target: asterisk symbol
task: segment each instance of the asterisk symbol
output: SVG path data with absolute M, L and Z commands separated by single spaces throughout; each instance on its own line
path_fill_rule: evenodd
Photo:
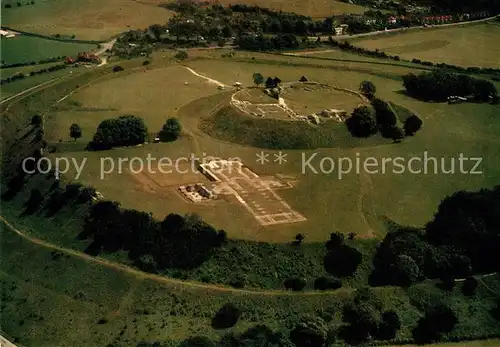
M 257 158 L 256 162 L 262 164 L 266 164 L 264 163 L 269 162 L 268 155 L 269 157 L 269 154 L 262 151 L 261 152 L 256 154 Z
M 282 164 L 287 162 L 287 158 L 286 160 L 287 155 L 286 153 L 282 153 L 281 150 L 278 154 L 274 154 L 275 159 L 274 161 L 279 163 L 277 164 Z

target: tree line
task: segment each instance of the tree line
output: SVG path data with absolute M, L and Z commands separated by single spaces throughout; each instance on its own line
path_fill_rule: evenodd
M 26 66 L 44 64 L 63 60 L 68 57 L 66 56 L 58 56 L 53 58 L 43 59 L 38 61 L 34 61 L 22 63 L 4 64 L 6 63 L 2 62 L 1 68 L 10 68 Z
M 345 123 L 351 135 L 355 137 L 366 138 L 374 135 L 380 132 L 383 137 L 393 139 L 394 142 L 399 142 L 406 136 L 414 136 L 420 130 L 423 125 L 422 121 L 418 116 L 413 114 L 405 119 L 403 125 L 401 122 L 392 104 L 381 99 L 375 97 L 376 87 L 371 81 L 364 81 L 360 83 L 359 91 L 370 100 L 371 106 L 362 106 L 355 108 L 350 116 Z
M 125 115 L 119 117 L 105 120 L 100 123 L 92 139 L 87 146 L 87 150 L 108 150 L 114 147 L 127 146 L 133 146 L 145 143 L 148 139 L 148 129 L 142 118 L 132 115 Z M 159 141 L 167 142 L 176 140 L 180 135 L 182 128 L 180 122 L 175 118 L 169 118 L 158 133 Z M 78 134 L 77 124 L 74 124 L 70 130 L 70 134 Z M 81 129 L 78 137 L 70 135 L 73 138 L 81 137 Z
M 391 55 L 383 51 L 377 50 L 371 50 L 353 45 L 347 41 L 337 41 L 330 35 L 328 39 L 328 44 L 343 50 L 353 52 L 358 54 L 376 57 L 384 59 L 391 59 L 397 61 L 404 61 L 399 55 Z M 489 75 L 500 74 L 500 69 L 492 68 L 470 67 L 464 67 L 443 63 L 436 63 L 429 61 L 425 61 L 415 58 L 410 61 L 415 64 L 426 66 L 434 66 L 439 68 L 463 73 L 484 74 Z
M 186 215 L 170 214 L 162 221 L 156 221 L 151 214 L 134 210 L 120 208 L 119 203 L 111 201 L 100 201 L 92 206 L 91 210 L 86 219 L 80 238 L 93 240 L 87 250 L 90 254 L 97 254 L 102 251 L 113 252 L 125 250 L 138 267 L 146 271 L 155 272 L 165 268 L 186 269 L 196 268 L 209 258 L 214 249 L 223 245 L 227 241 L 227 236 L 224 230 L 217 230 L 203 221 L 197 215 Z
M 42 69 L 29 72 L 29 74 L 19 73 L 17 73 L 4 79 L 0 80 L 0 85 L 11 83 L 20 80 L 33 76 L 50 72 L 61 70 L 67 68 L 67 64 L 60 64 L 52 66 Z
M 500 212 L 500 185 L 492 189 L 483 189 L 477 192 L 471 192 L 461 191 L 445 198 L 441 203 L 433 219 L 422 229 L 399 227 L 395 226 L 393 231 L 387 234 L 380 246 L 374 259 L 374 270 L 370 279 L 371 285 L 394 285 L 407 286 L 426 278 L 441 279 L 448 282 L 457 278 L 463 278 L 476 274 L 496 272 L 500 270 L 500 264 L 498 255 L 500 251 L 500 220 L 497 216 Z
M 437 70 L 417 75 L 411 73 L 403 77 L 403 84 L 408 94 L 413 97 L 427 101 L 436 101 L 438 102 L 445 101 L 451 96 L 472 97 L 475 101 L 484 102 L 498 102 L 498 92 L 494 84 L 490 81 L 482 79 L 478 79 L 467 75 L 456 74 Z

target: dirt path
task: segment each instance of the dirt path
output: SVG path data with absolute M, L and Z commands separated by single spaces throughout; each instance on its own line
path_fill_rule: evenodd
M 247 295 L 288 296 L 308 296 L 331 295 L 335 295 L 339 292 L 356 291 L 352 288 L 346 288 L 333 291 L 324 291 L 318 292 L 314 291 L 304 292 L 295 292 L 280 290 L 259 290 L 239 289 L 212 284 L 208 284 L 191 281 L 187 281 L 175 279 L 159 275 L 144 272 L 123 264 L 98 257 L 94 257 L 82 252 L 67 248 L 58 246 L 32 236 L 25 232 L 18 230 L 13 226 L 1 215 L 0 219 L 9 230 L 14 232 L 19 236 L 28 241 L 38 246 L 58 251 L 86 261 L 98 264 L 106 267 L 135 277 L 139 279 L 146 279 L 154 281 L 158 283 L 183 286 L 205 290 L 230 293 Z
M 0 334 L 0 347 L 18 347 L 12 343 L 2 336 Z
M 204 79 L 213 84 L 214 84 L 218 85 L 216 86 L 227 87 L 227 85 L 219 81 L 205 76 L 186 66 L 184 66 L 184 68 L 191 72 L 194 75 Z

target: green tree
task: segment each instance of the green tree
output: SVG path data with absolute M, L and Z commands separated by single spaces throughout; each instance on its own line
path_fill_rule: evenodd
M 381 128 L 388 128 L 396 125 L 398 120 L 396 115 L 389 103 L 383 100 L 378 98 L 374 98 L 371 103 L 375 111 L 377 125 Z
M 463 283 L 462 289 L 462 293 L 466 296 L 473 296 L 478 286 L 478 282 L 474 277 L 470 276 L 468 277 L 467 277 Z
M 315 316 L 308 316 L 302 318 L 296 325 L 290 333 L 290 339 L 296 347 L 322 347 L 326 345 L 328 334 L 328 328 L 325 322 L 322 318 Z
M 380 314 L 378 310 L 367 302 L 358 302 L 360 303 L 347 304 L 343 311 L 343 321 L 350 324 L 349 325 L 344 333 L 345 334 L 345 338 L 348 342 L 353 341 L 363 341 L 368 339 L 377 332 L 377 328 L 380 320 Z
M 212 327 L 216 329 L 225 329 L 234 326 L 237 322 L 241 315 L 240 309 L 235 305 L 231 303 L 227 303 L 221 307 L 214 317 L 212 321 Z
M 404 123 L 404 127 L 405 135 L 408 136 L 413 136 L 416 132 L 420 130 L 423 124 L 422 120 L 417 116 L 416 115 L 412 115 L 406 119 Z
M 410 256 L 402 254 L 397 257 L 395 267 L 396 265 L 396 276 L 398 277 L 398 281 L 401 285 L 408 286 L 418 281 L 421 275 L 420 269 L 414 259 Z
M 403 129 L 397 126 L 391 126 L 388 130 L 388 134 L 390 137 L 394 142 L 395 143 L 401 142 L 401 141 L 404 137 L 405 133 Z
M 182 129 L 180 122 L 175 118 L 169 118 L 166 122 L 163 127 L 159 133 L 160 140 L 163 142 L 167 142 L 174 141 L 180 136 Z
M 373 82 L 364 80 L 366 81 L 364 81 L 361 82 L 359 87 L 359 91 L 369 99 L 372 99 L 374 96 L 376 92 L 376 88 Z
M 366 138 L 374 134 L 378 131 L 376 122 L 374 118 L 374 112 L 370 107 L 366 106 L 362 106 L 355 109 L 351 115 L 346 121 L 346 125 L 349 131 L 353 136 L 358 137 L 362 137 Z
M 473 92 L 475 99 L 481 101 L 485 102 L 489 101 L 493 97 L 498 95 L 498 92 L 494 84 L 490 81 L 479 79 L 474 82 Z
M 391 340 L 395 338 L 397 332 L 401 327 L 401 323 L 400 319 L 398 315 L 395 311 L 387 311 L 382 314 L 382 320 L 379 326 L 377 333 L 377 339 L 384 340 Z
M 263 83 L 264 83 L 264 76 L 260 73 L 254 73 L 253 76 L 253 80 L 257 87 Z
M 44 197 L 40 191 L 40 190 L 35 188 L 31 190 L 29 199 L 28 200 L 25 205 L 26 209 L 24 213 L 25 214 L 33 214 L 41 205 L 44 199 Z
M 298 233 L 295 237 L 295 243 L 296 245 L 300 245 L 303 241 L 305 238 L 305 237 L 302 233 Z
M 132 115 L 128 115 L 105 120 L 100 123 L 92 140 L 89 144 L 88 148 L 92 150 L 103 150 L 118 146 L 129 146 L 141 144 L 145 142 L 147 138 L 148 131 L 143 119 Z
M 326 245 L 327 249 L 331 250 L 336 248 L 344 244 L 345 236 L 340 232 L 333 232 L 330 234 L 330 238 L 326 243 Z
M 445 305 L 439 305 L 426 312 L 425 316 L 419 320 L 417 327 L 413 331 L 413 336 L 415 341 L 420 344 L 434 342 L 439 340 L 442 334 L 451 332 L 458 322 L 458 318 L 451 308 Z
M 150 26 L 149 29 L 153 35 L 156 41 L 159 41 L 161 38 L 161 36 L 164 32 L 165 34 L 165 29 L 162 25 L 158 24 L 154 24 Z
M 362 260 L 362 254 L 357 249 L 344 244 L 340 246 L 330 250 L 328 252 L 324 258 L 324 264 L 325 270 L 335 276 L 341 277 L 350 276 L 354 274 Z
M 43 119 L 41 115 L 37 114 L 31 118 L 31 125 L 35 126 L 39 126 L 43 123 Z
M 74 139 L 75 142 L 78 138 L 82 137 L 82 130 L 78 124 L 74 123 L 70 126 L 70 137 Z
M 231 38 L 233 35 L 233 31 L 231 27 L 232 26 L 226 25 L 222 28 L 222 33 L 223 37 L 227 38 Z
M 185 51 L 179 51 L 175 56 L 174 55 L 175 59 L 182 61 L 186 60 L 188 57 L 188 53 Z

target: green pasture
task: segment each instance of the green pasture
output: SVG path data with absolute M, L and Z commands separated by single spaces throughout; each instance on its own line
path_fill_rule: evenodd
M 20 35 L 9 39 L 2 39 L 1 43 L 2 59 L 5 64 L 25 63 L 36 62 L 43 60 L 61 56 L 75 56 L 79 52 L 91 51 L 96 48 L 96 45 L 75 43 L 62 42 L 53 40 L 36 37 Z

